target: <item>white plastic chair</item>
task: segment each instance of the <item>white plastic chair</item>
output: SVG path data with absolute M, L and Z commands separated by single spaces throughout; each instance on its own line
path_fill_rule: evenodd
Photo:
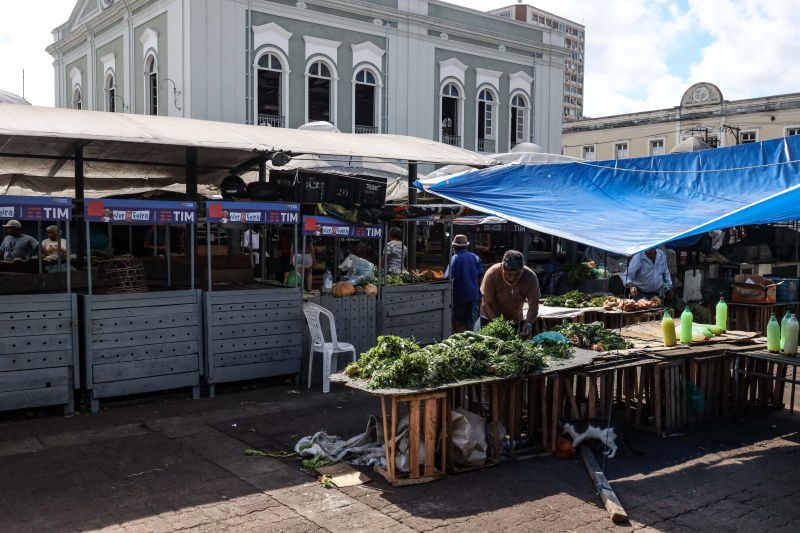
M 330 310 L 313 303 L 303 303 L 303 309 L 311 335 L 311 342 L 308 367 L 308 388 L 311 388 L 312 373 L 314 356 L 314 352 L 320 352 L 322 356 L 323 368 L 323 393 L 328 393 L 330 386 L 329 378 L 331 371 L 331 364 L 332 356 L 339 353 L 352 353 L 352 361 L 356 362 L 356 350 L 352 344 L 338 341 L 334 317 Z M 324 314 L 329 319 L 331 342 L 326 342 L 320 321 L 320 314 Z

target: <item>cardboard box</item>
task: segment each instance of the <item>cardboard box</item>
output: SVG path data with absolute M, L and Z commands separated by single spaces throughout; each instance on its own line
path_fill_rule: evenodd
M 733 284 L 732 301 L 736 303 L 767 304 L 776 302 L 776 284 L 771 280 L 762 276 L 756 275 L 737 275 Z

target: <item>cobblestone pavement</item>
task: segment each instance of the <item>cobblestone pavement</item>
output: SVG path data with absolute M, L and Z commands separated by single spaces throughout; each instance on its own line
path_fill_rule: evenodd
M 366 485 L 341 489 L 325 489 L 294 460 L 244 456 L 245 448 L 286 449 L 300 436 L 324 428 L 343 435 L 359 433 L 378 404 L 374 398 L 341 391 L 327 395 L 278 385 L 254 390 L 224 392 L 215 398 L 192 401 L 182 396 L 112 404 L 96 415 L 59 416 L 21 416 L 0 420 L 0 532 L 101 530 L 149 532 L 194 531 L 459 531 L 800 531 L 800 415 L 775 413 L 747 419 L 716 422 L 665 438 L 638 432 L 626 432 L 625 439 L 633 450 L 606 463 L 607 474 L 632 520 L 627 526 L 615 526 L 595 497 L 594 489 L 580 461 L 539 457 L 449 477 L 434 483 L 395 489 L 379 478 Z

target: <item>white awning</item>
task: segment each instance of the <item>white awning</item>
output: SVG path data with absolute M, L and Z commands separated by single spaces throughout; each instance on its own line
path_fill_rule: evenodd
M 200 173 L 222 176 L 226 170 L 250 161 L 261 152 L 280 151 L 321 156 L 353 156 L 369 159 L 436 164 L 459 164 L 479 167 L 488 165 L 489 161 L 482 155 L 434 141 L 414 137 L 376 134 L 353 134 L 276 128 L 170 117 L 162 117 L 7 104 L 0 104 L 0 174 L 20 174 L 44 177 L 53 176 L 73 177 L 71 160 L 57 162 L 33 157 L 70 157 L 77 145 L 83 145 L 87 177 L 177 177 L 183 175 L 183 169 L 173 165 L 182 165 L 185 159 L 185 147 L 198 147 Z M 30 158 L 9 157 L 21 154 L 35 156 Z

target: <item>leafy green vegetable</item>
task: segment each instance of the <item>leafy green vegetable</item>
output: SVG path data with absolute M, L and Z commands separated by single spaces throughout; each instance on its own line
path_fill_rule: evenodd
M 513 339 L 517 337 L 517 335 L 512 322 L 502 317 L 497 317 L 480 330 L 481 335 L 494 337 L 501 340 L 505 341 Z
M 308 470 L 314 470 L 318 468 L 330 465 L 335 463 L 334 461 L 330 461 L 323 458 L 321 454 L 316 454 L 313 458 L 301 460 L 301 464 L 302 468 Z
M 598 307 L 602 307 L 607 297 L 605 296 L 599 296 L 591 297 L 577 290 L 573 290 L 560 296 L 551 296 L 544 299 L 544 305 L 552 307 L 581 308 Z
M 599 351 L 606 351 L 631 348 L 633 345 L 616 332 L 605 328 L 602 322 L 596 322 L 588 324 L 570 323 L 565 321 L 560 325 L 555 327 L 553 330 L 558 332 L 565 336 L 574 345 L 580 348 L 589 349 Z

